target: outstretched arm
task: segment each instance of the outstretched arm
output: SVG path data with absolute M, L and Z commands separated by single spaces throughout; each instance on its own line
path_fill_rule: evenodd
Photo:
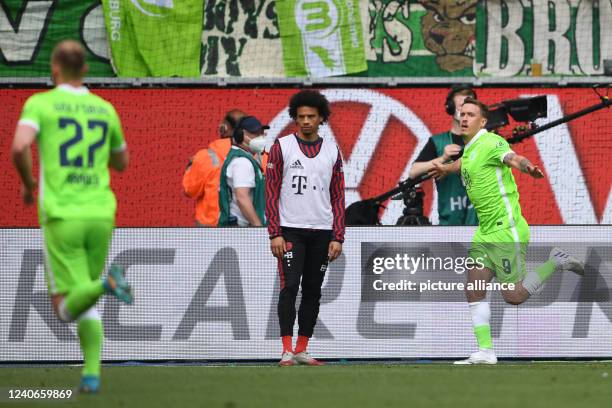
M 526 157 L 519 155 L 513 152 L 509 152 L 511 153 L 506 154 L 503 161 L 509 167 L 517 169 L 522 172 L 529 175 L 534 178 L 538 179 L 544 177 L 544 173 L 536 166 L 531 163 Z

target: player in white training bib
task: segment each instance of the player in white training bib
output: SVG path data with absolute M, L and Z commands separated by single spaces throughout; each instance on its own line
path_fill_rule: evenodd
M 278 312 L 283 349 L 280 365 L 285 366 L 297 364 L 318 365 L 323 364 L 308 355 L 306 350 L 318 317 L 322 285 L 328 264 L 341 255 L 345 226 L 344 180 L 341 154 L 335 143 L 319 136 L 318 131 L 320 125 L 328 120 L 330 114 L 329 103 L 323 95 L 315 91 L 305 90 L 294 95 L 290 101 L 289 114 L 298 127 L 298 132 L 278 139 L 271 148 L 266 173 L 266 213 L 272 253 L 279 261 L 280 290 L 278 306 Z M 302 298 L 298 314 L 298 338 L 294 349 L 292 342 L 293 330 L 296 314 L 295 302 L 301 281 Z

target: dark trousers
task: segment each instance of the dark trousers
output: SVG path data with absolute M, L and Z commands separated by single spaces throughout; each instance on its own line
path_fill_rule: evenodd
M 318 317 L 321 294 L 321 289 L 328 263 L 328 249 L 331 238 L 331 231 L 288 228 L 282 227 L 282 233 L 287 245 L 287 250 L 281 263 L 279 260 L 280 290 L 278 305 L 278 312 L 281 336 L 292 336 L 296 313 L 296 300 L 301 280 L 302 298 L 298 313 L 299 335 L 311 337 Z

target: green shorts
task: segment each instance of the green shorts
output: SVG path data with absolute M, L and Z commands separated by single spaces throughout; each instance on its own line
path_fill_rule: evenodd
M 521 222 L 514 228 L 499 230 L 486 234 L 482 233 L 479 227 L 474 235 L 472 245 L 469 251 L 469 257 L 473 258 L 476 262 L 480 261 L 487 268 L 493 272 L 498 282 L 503 283 L 516 283 L 522 280 L 526 274 L 526 265 L 525 261 L 527 248 L 530 236 L 528 226 L 526 222 Z
M 52 220 L 41 226 L 44 238 L 45 274 L 50 294 L 67 294 L 71 289 L 80 284 L 90 282 L 99 278 L 104 268 L 114 225 L 112 220 Z

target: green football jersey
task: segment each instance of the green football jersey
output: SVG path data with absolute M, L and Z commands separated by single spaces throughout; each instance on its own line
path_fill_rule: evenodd
M 110 177 L 108 165 L 111 151 L 121 151 L 126 147 L 118 115 L 110 103 L 88 91 L 85 87 L 75 88 L 68 85 L 60 85 L 52 90 L 32 95 L 25 103 L 19 124 L 25 124 L 37 129 L 37 143 L 39 147 L 40 164 L 39 197 L 39 216 L 41 223 L 45 223 L 50 219 L 114 219 L 116 208 L 116 199 L 110 187 Z
M 512 151 L 507 141 L 496 134 L 480 130 L 466 146 L 461 161 L 461 177 L 466 189 L 468 196 L 476 211 L 478 217 L 480 230 L 486 234 L 501 229 L 512 228 L 524 222 L 519 201 L 519 195 L 516 183 L 511 169 L 503 163 L 504 156 Z

